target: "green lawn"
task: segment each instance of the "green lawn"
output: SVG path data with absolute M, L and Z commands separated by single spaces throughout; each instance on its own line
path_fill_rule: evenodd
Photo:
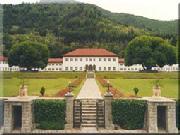
M 152 89 L 154 82 L 157 79 L 109 79 L 110 83 L 116 88 L 127 94 L 134 94 L 133 90 L 131 90 L 135 87 L 139 88 L 140 91 L 139 91 L 138 95 L 141 96 L 152 96 Z M 174 98 L 178 98 L 178 79 L 158 79 L 160 80 L 161 90 L 161 95 L 167 97 Z
M 178 79 L 178 72 L 167 72 L 151 73 L 147 73 L 131 72 L 97 72 L 96 75 L 98 77 L 110 79 L 121 79 L 119 78 L 124 79 Z
M 99 72 L 95 74 L 97 75 L 96 76 L 101 78 L 108 79 L 113 86 L 113 87 L 118 89 L 127 94 L 134 94 L 132 90 L 135 86 L 136 87 L 140 89 L 139 94 L 139 96 L 152 96 L 152 88 L 156 80 L 160 80 L 160 81 L 162 96 L 174 98 L 178 98 L 178 72 L 167 72 L 151 73 L 147 73 L 129 72 Z M 103 91 L 104 92 L 107 88 L 100 87 L 101 91 Z
M 68 82 L 71 81 L 72 81 L 78 77 L 82 77 L 86 74 L 85 73 L 75 72 L 47 72 L 29 73 L 11 72 L 4 72 L 3 75 L 3 80 L 0 80 L 1 81 L 3 82 L 3 86 L 0 86 L 0 90 L 2 91 L 3 89 L 3 92 L 0 92 L 0 96 L 17 96 L 19 91 L 19 87 L 23 80 L 28 87 L 28 94 L 31 95 L 39 95 L 39 93 L 40 89 L 43 85 L 46 89 L 45 95 L 48 96 L 53 96 L 60 90 L 68 86 Z M 80 87 L 80 86 L 76 88 L 74 94 L 78 94 Z M 22 79 L 23 78 L 25 79 Z

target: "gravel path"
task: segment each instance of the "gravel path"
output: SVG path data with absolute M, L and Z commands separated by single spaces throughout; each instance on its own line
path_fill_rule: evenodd
M 102 99 L 100 91 L 95 79 L 87 79 L 84 83 L 84 84 L 81 89 L 79 95 L 78 93 L 77 99 Z

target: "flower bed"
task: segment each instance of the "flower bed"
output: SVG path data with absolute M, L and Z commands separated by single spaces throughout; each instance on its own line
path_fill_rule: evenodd
M 103 87 L 107 87 L 108 87 L 109 84 L 109 88 L 109 89 L 111 93 L 112 93 L 114 98 L 125 97 L 125 94 L 118 90 L 119 89 L 113 88 L 113 87 L 109 82 L 108 84 L 107 80 L 100 78 L 97 79 Z M 107 88 L 107 89 L 108 89 L 108 88 Z
M 56 95 L 58 97 L 64 97 L 66 93 L 70 92 L 69 91 L 69 88 L 70 86 L 73 91 L 72 87 L 78 87 L 81 83 L 83 80 L 82 78 L 77 78 L 79 79 L 76 79 L 72 82 L 69 84 L 70 85 L 65 88 L 59 91 Z

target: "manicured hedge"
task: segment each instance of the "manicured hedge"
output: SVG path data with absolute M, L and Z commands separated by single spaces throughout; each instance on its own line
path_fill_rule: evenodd
M 147 109 L 147 102 L 143 100 L 122 99 L 112 100 L 112 111 L 113 123 L 116 124 L 122 128 L 125 129 L 133 130 L 134 129 L 142 129 L 144 126 L 144 121 L 145 113 Z
M 66 105 L 65 100 L 35 100 L 33 106 L 34 104 L 34 120 L 37 126 L 36 127 L 36 128 L 48 130 L 62 130 L 64 129 L 65 121 L 65 115 Z
M 180 119 L 179 121 L 180 115 L 180 100 L 177 100 L 176 103 L 176 124 L 179 131 L 180 129 Z

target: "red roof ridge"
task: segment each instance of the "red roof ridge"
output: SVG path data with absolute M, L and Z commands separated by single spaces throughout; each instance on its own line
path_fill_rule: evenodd
M 63 61 L 63 59 L 61 58 L 48 58 L 48 63 L 62 63 Z
M 116 57 L 117 55 L 112 52 L 109 51 L 105 49 L 99 48 L 83 48 L 81 49 L 76 49 L 72 51 L 65 54 L 64 57 L 74 57 L 83 56 L 87 56 L 91 57 L 95 56 L 104 57 L 102 56 L 107 57 Z
M 0 56 L 0 61 L 7 61 L 8 59 L 8 57 Z

